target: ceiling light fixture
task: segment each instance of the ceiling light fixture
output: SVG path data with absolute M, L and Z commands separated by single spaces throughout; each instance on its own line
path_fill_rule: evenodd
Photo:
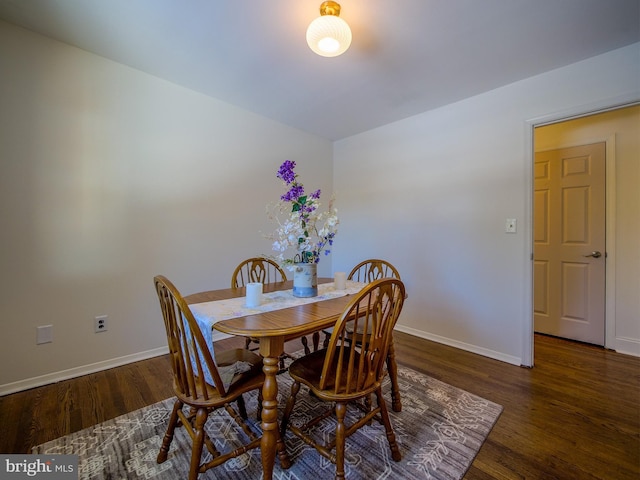
M 319 55 L 327 57 L 334 57 L 342 54 L 349 48 L 352 38 L 352 34 L 348 23 L 339 17 L 341 5 L 333 1 L 324 1 L 320 7 L 320 12 L 321 16 L 312 21 L 307 30 L 306 35 L 307 42 L 312 51 Z

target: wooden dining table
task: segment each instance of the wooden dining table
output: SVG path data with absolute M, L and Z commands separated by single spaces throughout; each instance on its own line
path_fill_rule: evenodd
M 276 377 L 280 355 L 284 352 L 284 342 L 314 333 L 333 326 L 345 309 L 354 295 L 345 295 L 337 298 L 325 299 L 292 307 L 218 321 L 212 325 L 214 329 L 227 334 L 259 339 L 259 351 L 263 359 L 263 369 L 265 376 L 263 387 L 263 396 L 261 454 L 264 480 L 272 480 L 276 451 L 280 451 L 279 458 L 282 468 L 289 468 L 290 461 L 284 448 L 278 448 L 278 443 L 284 440 L 280 438 L 277 417 L 277 405 L 278 386 Z M 185 296 L 186 303 L 193 304 L 246 296 L 245 287 L 208 291 Z M 292 281 L 267 284 L 263 286 L 263 293 L 292 289 Z M 317 283 L 329 283 L 334 280 L 330 278 L 319 278 Z M 394 355 L 392 347 L 389 355 Z M 396 361 L 393 356 L 393 369 Z M 395 391 L 394 397 L 400 398 Z

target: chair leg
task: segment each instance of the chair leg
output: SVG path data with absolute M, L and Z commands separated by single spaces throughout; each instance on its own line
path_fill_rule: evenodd
M 262 390 L 262 388 L 258 389 L 258 398 L 257 413 L 256 417 L 258 421 L 261 421 L 262 419 L 263 398 Z
M 246 337 L 245 342 L 245 349 L 249 350 L 250 349 L 250 345 L 252 341 L 250 337 Z
M 305 355 L 309 355 L 311 352 L 308 345 L 308 341 L 305 335 L 304 337 L 301 337 L 301 341 L 304 348 Z
M 345 445 L 346 441 L 345 432 L 345 428 L 346 404 L 338 401 L 335 406 L 335 411 L 337 422 L 335 443 L 336 441 L 336 480 L 345 480 L 345 475 L 344 463 L 345 459 Z
M 173 407 L 169 422 L 157 459 L 158 464 L 162 463 L 167 460 L 168 454 L 174 435 L 175 429 L 177 425 L 178 419 L 178 412 L 183 406 L 183 402 L 176 400 Z
M 208 415 L 208 410 L 205 408 L 199 408 L 196 414 L 194 427 L 195 433 L 193 440 L 192 452 L 189 476 L 189 480 L 197 480 L 200 465 L 200 461 L 205 437 L 204 428 Z
M 240 416 L 243 420 L 247 420 L 248 416 L 247 415 L 246 407 L 244 399 L 242 395 L 240 395 L 236 400 L 236 401 L 238 408 L 238 412 Z
M 291 466 L 291 462 L 288 455 L 284 441 L 284 437 L 281 434 L 279 430 L 276 432 L 278 433 L 277 437 L 276 448 L 281 467 L 283 469 L 289 469 Z
M 371 393 L 364 398 L 364 406 L 367 413 L 372 411 L 372 398 Z M 371 425 L 373 421 L 373 418 L 369 420 L 368 425 Z
M 291 414 L 296 401 L 296 397 L 300 389 L 301 384 L 294 381 L 291 388 L 291 393 L 287 401 L 285 409 L 281 422 L 280 433 L 283 440 L 285 437 L 286 431 L 288 424 L 289 418 Z
M 397 364 L 395 358 L 395 352 L 393 339 L 390 344 L 386 361 L 387 365 L 387 370 L 389 374 L 391 383 L 392 409 L 396 412 L 401 412 L 402 408 L 400 392 L 398 383 L 397 370 Z
M 279 358 L 279 372 L 283 372 L 286 371 L 285 364 L 285 355 L 281 355 Z
M 380 409 L 380 413 L 382 420 L 383 424 L 385 428 L 387 438 L 391 451 L 392 455 L 392 459 L 397 462 L 401 460 L 401 454 L 398 447 L 393 429 L 392 428 L 385 401 L 380 388 L 375 392 L 378 405 Z
M 313 350 L 314 352 L 318 350 L 319 346 L 320 338 L 320 333 L 315 331 L 312 335 L 312 340 Z M 310 355 L 311 351 L 308 344 L 308 340 L 305 335 L 305 337 L 301 337 L 301 341 L 304 348 L 305 355 Z

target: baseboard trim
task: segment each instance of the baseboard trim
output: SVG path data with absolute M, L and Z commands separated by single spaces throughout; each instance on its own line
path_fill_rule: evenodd
M 613 342 L 612 349 L 618 353 L 639 357 L 640 357 L 640 343 L 637 339 L 625 337 L 616 337 Z
M 166 346 L 137 353 L 90 364 L 23 380 L 6 384 L 0 385 L 0 396 L 2 396 L 61 381 L 85 375 L 139 361 L 166 354 L 168 353 L 168 347 Z
M 521 358 L 509 355 L 481 347 L 434 334 L 397 324 L 394 328 L 401 332 L 457 348 L 466 351 L 508 363 L 514 365 L 519 366 L 523 365 Z
M 6 395 L 89 374 L 166 354 L 169 352 L 167 346 L 107 360 L 66 370 L 56 372 L 6 384 L 0 385 L 0 396 Z M 521 359 L 495 351 L 412 328 L 396 324 L 396 330 L 422 338 L 447 345 L 518 366 L 522 365 Z M 216 331 L 212 337 L 215 342 L 232 336 Z

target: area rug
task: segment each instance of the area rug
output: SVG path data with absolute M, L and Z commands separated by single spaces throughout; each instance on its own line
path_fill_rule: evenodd
M 445 480 L 462 479 L 502 411 L 501 406 L 405 367 L 399 366 L 398 373 L 403 409 L 398 413 L 392 411 L 388 378 L 384 388 L 392 423 L 402 455 L 400 463 L 392 461 L 383 426 L 375 421 L 359 430 L 346 440 L 346 474 L 348 479 L 432 479 Z M 163 401 L 100 424 L 35 447 L 33 454 L 77 454 L 79 458 L 79 479 L 129 480 L 138 479 L 171 480 L 187 477 L 190 452 L 190 440 L 183 428 L 177 429 L 166 463 L 156 464 L 156 458 L 168 421 L 174 399 Z M 292 466 L 284 471 L 276 460 L 273 478 L 281 480 L 304 480 L 312 478 L 334 478 L 335 466 L 289 432 L 285 439 Z M 262 475 L 260 452 L 257 448 L 199 476 L 208 479 L 260 479 Z M 226 412 L 213 413 L 208 422 L 208 432 L 219 450 L 247 441 Z M 310 416 L 327 407 L 302 388 L 291 421 L 300 423 L 305 419 L 294 416 L 297 411 Z M 278 375 L 280 415 L 290 391 L 291 379 L 287 374 Z M 257 395 L 245 395 L 251 427 L 260 433 L 260 424 L 256 420 Z M 316 427 L 315 434 L 326 438 L 335 426 L 331 418 Z M 346 420 L 351 421 L 359 412 L 355 407 Z

